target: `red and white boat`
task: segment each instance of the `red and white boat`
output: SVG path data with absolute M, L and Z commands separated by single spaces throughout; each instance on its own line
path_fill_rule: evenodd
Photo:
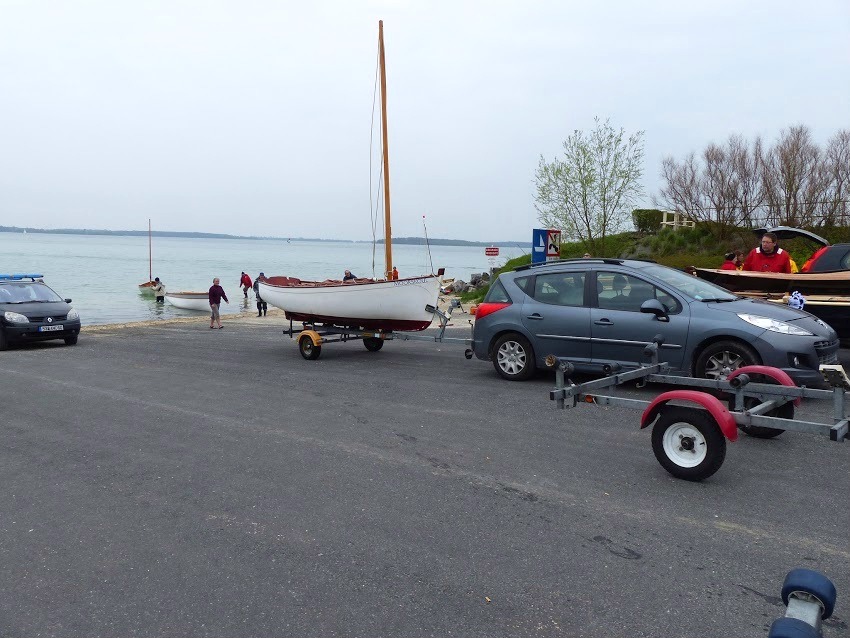
M 427 328 L 432 321 L 440 292 L 442 269 L 437 273 L 410 278 L 393 280 L 391 274 L 393 270 L 390 213 L 389 165 L 387 149 L 386 76 L 384 56 L 383 25 L 382 20 L 379 24 L 379 55 L 381 91 L 385 261 L 385 280 L 358 279 L 346 282 L 337 280 L 305 281 L 291 277 L 272 277 L 259 281 L 259 294 L 264 301 L 284 311 L 290 320 L 378 330 L 418 331 Z
M 441 283 L 438 275 L 384 281 L 354 280 L 350 282 L 334 281 L 313 282 L 284 277 L 272 277 L 259 283 L 260 296 L 266 302 L 285 311 L 287 318 L 295 321 L 316 322 L 373 329 L 411 331 L 423 330 L 430 325 L 437 302 Z

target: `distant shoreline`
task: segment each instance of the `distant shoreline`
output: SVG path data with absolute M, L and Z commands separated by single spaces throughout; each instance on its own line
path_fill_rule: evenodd
M 151 236 L 158 237 L 254 240 L 265 240 L 303 242 L 326 242 L 373 243 L 368 240 L 323 239 L 320 238 L 243 236 L 213 233 L 165 231 L 152 231 Z M 95 229 L 43 229 L 23 227 L 0 226 L 0 232 L 15 233 L 114 236 L 147 236 L 149 231 L 121 230 L 116 231 Z M 427 239 L 423 237 L 393 237 L 392 244 L 407 245 L 423 245 L 427 243 L 431 245 L 450 246 L 511 246 L 530 249 L 531 242 L 507 241 L 483 242 L 439 238 Z M 382 239 L 376 243 L 384 244 Z

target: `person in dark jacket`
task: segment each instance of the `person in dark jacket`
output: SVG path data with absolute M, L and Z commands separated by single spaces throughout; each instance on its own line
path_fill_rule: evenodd
M 210 288 L 208 293 L 211 310 L 211 322 L 210 329 L 216 328 L 220 329 L 222 328 L 220 316 L 220 303 L 222 298 L 227 304 L 229 301 L 224 290 L 220 285 L 220 280 L 217 276 L 213 281 L 213 284 Z
M 267 312 L 267 303 L 261 298 L 259 288 L 259 283 L 266 280 L 264 273 L 260 272 L 253 284 L 253 288 L 255 295 L 258 313 L 258 317 L 266 316 Z
M 164 303 L 165 285 L 161 281 L 159 277 L 154 278 L 155 284 L 154 288 L 155 300 L 158 303 Z
M 350 270 L 345 270 L 343 281 L 347 281 L 356 279 L 356 276 L 352 274 Z

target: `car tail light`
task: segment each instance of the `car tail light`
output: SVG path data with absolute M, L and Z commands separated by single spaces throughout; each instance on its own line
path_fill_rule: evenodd
M 510 306 L 512 304 L 503 302 L 495 303 L 491 303 L 485 302 L 478 305 L 475 314 L 476 320 L 481 319 L 486 316 Z

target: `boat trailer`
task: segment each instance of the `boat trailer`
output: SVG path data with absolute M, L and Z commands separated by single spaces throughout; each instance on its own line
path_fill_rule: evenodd
M 441 343 L 454 343 L 471 346 L 471 339 L 444 336 L 445 331 L 454 309 L 459 307 L 463 310 L 459 300 L 452 299 L 448 308 L 445 312 L 429 304 L 425 309 L 439 318 L 439 329 L 436 335 L 428 335 L 388 330 L 379 330 L 364 329 L 358 326 L 347 326 L 329 323 L 303 322 L 300 330 L 293 327 L 293 322 L 290 318 L 290 324 L 288 329 L 283 330 L 283 334 L 297 339 L 300 353 L 304 359 L 315 360 L 320 358 L 323 344 L 361 340 L 369 352 L 380 351 L 386 341 L 393 340 L 423 341 Z
M 657 460 L 671 475 L 684 480 L 699 481 L 711 476 L 721 467 L 726 455 L 726 441 L 735 442 L 739 429 L 756 438 L 771 438 L 788 431 L 827 435 L 831 441 L 841 442 L 849 438 L 845 394 L 850 388 L 850 380 L 841 365 L 821 365 L 820 370 L 830 390 L 798 387 L 784 371 L 772 367 L 757 365 L 741 367 L 722 380 L 693 378 L 671 375 L 669 364 L 658 362 L 658 353 L 664 338 L 658 334 L 643 352 L 651 362 L 626 372 L 618 365 L 605 366 L 603 378 L 577 384 L 569 380 L 575 369 L 569 359 L 548 355 L 546 365 L 556 371 L 556 386 L 548 393 L 559 409 L 572 408 L 580 404 L 624 407 L 643 410 L 640 422 L 641 429 L 652 425 L 652 448 Z M 833 404 L 833 424 L 794 419 L 794 409 L 804 399 L 830 399 Z M 688 389 L 668 390 L 649 401 L 616 396 L 616 387 L 635 380 L 639 389 L 650 383 L 688 387 Z

